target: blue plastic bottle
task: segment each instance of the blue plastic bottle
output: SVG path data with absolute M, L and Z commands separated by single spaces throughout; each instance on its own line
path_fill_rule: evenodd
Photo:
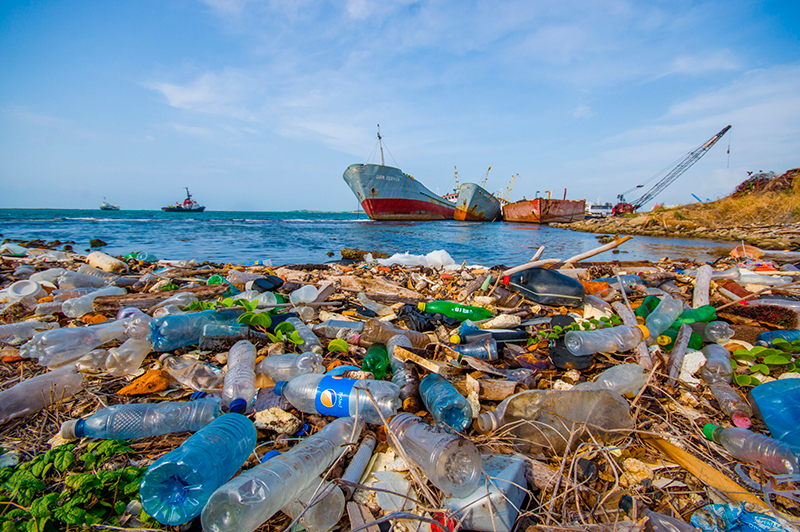
M 232 477 L 254 449 L 257 436 L 253 423 L 242 414 L 230 413 L 220 417 L 187 439 L 181 446 L 160 458 L 148 468 L 140 486 L 140 497 L 143 509 L 160 523 L 173 526 L 185 523 L 199 515 L 213 492 Z
M 766 331 L 759 334 L 756 338 L 755 345 L 760 346 L 772 347 L 775 340 L 778 339 L 782 339 L 791 342 L 800 339 L 800 330 L 796 329 L 790 329 L 788 330 L 784 330 Z
M 751 390 L 750 395 L 756 407 L 757 412 L 769 429 L 772 437 L 793 446 L 800 446 L 800 401 L 800 379 L 781 379 L 759 385 Z
M 465 399 L 450 382 L 440 375 L 432 373 L 421 380 L 419 388 L 423 403 L 435 422 L 446 425 L 459 432 L 463 431 L 470 423 L 472 419 L 472 409 Z
M 202 335 L 203 327 L 208 324 L 217 323 L 227 325 L 237 325 L 240 312 L 236 310 L 217 311 L 212 309 L 200 312 L 176 315 L 171 315 L 160 318 L 154 319 L 149 323 L 150 333 L 148 337 L 152 343 L 154 351 L 163 352 L 198 343 Z

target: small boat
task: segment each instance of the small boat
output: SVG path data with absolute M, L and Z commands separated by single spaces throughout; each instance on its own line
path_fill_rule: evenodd
M 516 222 L 546 224 L 553 222 L 566 223 L 585 220 L 585 200 L 578 201 L 551 199 L 548 192 L 548 198 L 536 198 L 532 200 L 523 200 L 503 205 L 503 220 L 509 222 Z
M 493 195 L 480 186 L 474 183 L 465 183 L 460 186 L 456 202 L 456 209 L 454 215 L 454 220 L 467 221 L 494 221 L 501 219 L 501 204 L 497 197 Z
M 120 210 L 120 206 L 112 204 L 107 202 L 105 198 L 104 197 L 104 201 L 100 204 L 99 208 L 102 210 L 111 211 L 116 211 Z
M 187 195 L 186 199 L 182 203 L 177 201 L 175 205 L 162 207 L 162 211 L 169 212 L 202 212 L 205 210 L 205 206 L 198 204 L 192 197 L 189 191 L 188 187 L 184 187 L 186 191 Z
M 343 172 L 343 178 L 356 196 L 367 215 L 374 220 L 412 220 L 416 221 L 437 220 L 453 220 L 455 204 L 444 199 L 428 189 L 413 177 L 396 168 L 385 165 L 380 133 L 378 133 L 381 155 L 381 165 L 373 164 L 352 164 Z

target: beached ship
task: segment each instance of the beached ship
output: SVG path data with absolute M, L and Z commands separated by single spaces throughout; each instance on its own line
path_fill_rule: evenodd
M 120 206 L 112 204 L 106 201 L 105 197 L 103 201 L 100 205 L 99 208 L 102 210 L 111 211 L 115 211 L 120 210 Z
M 460 186 L 456 201 L 456 209 L 454 215 L 454 220 L 469 221 L 494 221 L 501 219 L 501 205 L 499 199 L 489 192 L 480 186 L 474 183 L 465 183 Z
M 373 164 L 352 164 L 344 171 L 343 178 L 356 196 L 363 209 L 372 220 L 452 220 L 455 212 L 455 204 L 444 199 L 431 191 L 411 176 L 394 167 L 385 166 L 381 143 L 381 165 Z M 378 131 L 379 144 L 382 139 Z
M 197 213 L 205 211 L 205 207 L 196 202 L 192 197 L 189 191 L 188 187 L 184 187 L 186 191 L 187 195 L 186 199 L 181 202 L 180 201 L 175 204 L 170 206 L 162 207 L 162 211 L 169 212 L 182 212 Z
M 504 221 L 545 224 L 553 222 L 565 223 L 585 220 L 585 200 L 574 201 L 566 199 L 566 189 L 563 200 L 551 199 L 548 190 L 548 198 L 536 198 L 532 200 L 522 200 L 502 206 Z

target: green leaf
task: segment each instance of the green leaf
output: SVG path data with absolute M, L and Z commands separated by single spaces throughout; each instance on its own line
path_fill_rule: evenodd
M 114 505 L 114 512 L 117 514 L 123 514 L 127 508 L 127 504 L 123 501 L 117 501 Z
M 290 322 L 286 321 L 279 323 L 274 329 L 275 333 L 277 334 L 292 331 L 296 330 L 295 329 L 295 328 Z
M 791 363 L 791 357 L 785 354 L 774 354 L 767 356 L 765 356 L 763 362 L 768 365 L 785 365 Z
M 68 486 L 79 491 L 93 491 L 102 487 L 101 481 L 93 473 L 84 473 L 80 474 L 68 475 L 64 480 L 64 483 Z
M 34 463 L 30 469 L 30 472 L 35 476 L 39 478 L 43 478 L 46 473 L 53 465 L 52 463 L 44 460 L 39 460 Z
M 557 333 L 553 332 L 554 333 L 548 333 L 546 338 L 549 339 L 558 339 L 559 335 Z
M 769 349 L 770 348 L 768 348 L 764 346 L 755 346 L 748 352 L 753 355 L 757 355 Z
M 90 452 L 86 452 L 81 455 L 79 459 L 84 462 L 87 469 L 91 469 L 95 465 L 97 461 L 97 457 L 94 453 Z
M 233 306 L 234 302 L 235 301 L 231 298 L 226 298 L 219 302 L 221 306 L 225 307 L 229 307 Z
M 589 330 L 592 328 L 592 324 L 587 322 L 585 322 L 582 324 L 582 328 L 585 330 Z
M 18 529 L 13 521 L 4 521 L 2 524 L 2 529 L 1 527 L 0 532 L 18 532 Z
M 331 340 L 328 345 L 328 350 L 332 352 L 337 352 L 348 353 L 349 347 L 346 341 L 342 339 L 338 339 Z
M 289 335 L 288 337 L 289 341 L 296 345 L 301 345 L 305 343 L 305 340 L 301 337 L 297 331 L 292 331 Z
M 20 508 L 14 508 L 3 515 L 3 518 L 11 520 L 19 520 L 31 517 L 30 516 L 30 512 L 24 509 Z
M 748 386 L 752 385 L 752 381 L 753 379 L 750 375 L 746 375 L 738 374 L 734 376 L 734 381 L 735 381 L 737 385 L 744 386 Z
M 275 343 L 279 342 L 278 338 L 274 335 L 268 332 L 267 331 L 266 335 L 272 343 Z
M 563 331 L 563 327 L 557 325 L 553 327 L 553 331 L 557 334 L 559 334 Z
M 769 368 L 764 364 L 755 364 L 749 368 L 752 374 L 759 373 L 763 374 L 764 375 L 769 375 Z
M 785 351 L 790 351 L 792 348 L 792 344 L 784 339 L 782 338 L 777 338 L 773 340 L 773 346 L 778 349 Z
M 86 512 L 84 509 L 75 507 L 67 508 L 62 507 L 55 510 L 54 515 L 55 518 L 67 524 L 76 525 L 82 525 L 85 521 Z
M 745 350 L 738 350 L 733 353 L 732 357 L 737 360 L 755 361 L 757 357 L 749 352 Z
M 136 480 L 125 485 L 123 489 L 123 493 L 127 495 L 137 492 L 142 481 Z
M 55 508 L 59 494 L 57 493 L 52 493 L 38 498 L 32 501 L 30 507 L 31 514 L 36 518 L 50 517 L 54 508 Z
M 54 464 L 56 469 L 61 472 L 64 472 L 71 468 L 74 463 L 76 459 L 74 454 L 69 451 L 62 451 L 64 452 L 57 453 L 54 459 Z

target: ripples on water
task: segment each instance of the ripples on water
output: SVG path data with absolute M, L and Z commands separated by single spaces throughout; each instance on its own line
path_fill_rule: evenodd
M 575 232 L 532 224 L 492 223 L 475 223 L 452 221 L 426 222 L 373 222 L 362 213 L 261 212 L 209 212 L 190 214 L 155 211 L 116 211 L 25 209 L 0 209 L 0 232 L 6 239 L 76 240 L 75 251 L 84 251 L 91 239 L 100 238 L 109 244 L 102 251 L 116 255 L 146 250 L 161 258 L 208 260 L 218 262 L 246 263 L 258 259 L 271 259 L 274 264 L 297 263 L 320 263 L 339 257 L 339 251 L 344 247 L 381 251 L 387 253 L 406 252 L 424 254 L 443 248 L 458 262 L 489 265 L 500 264 L 512 265 L 527 262 L 540 246 L 545 245 L 544 258 L 567 258 L 599 246 L 594 234 Z M 609 251 L 597 256 L 594 260 L 658 260 L 665 257 L 713 260 L 719 256 L 721 248 L 728 250 L 733 244 L 699 240 L 666 239 L 637 236 L 620 247 L 625 253 L 613 254 Z M 327 252 L 335 252 L 335 257 L 327 257 Z

